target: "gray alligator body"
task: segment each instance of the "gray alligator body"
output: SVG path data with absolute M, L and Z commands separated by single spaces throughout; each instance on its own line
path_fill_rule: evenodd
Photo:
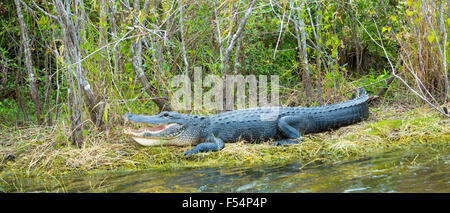
M 175 112 L 163 112 L 157 115 L 153 116 L 126 114 L 125 118 L 131 122 L 149 124 L 152 126 L 138 130 L 125 130 L 126 133 L 132 135 L 135 140 L 144 145 L 157 145 L 161 144 L 176 145 L 197 145 L 194 148 L 186 152 L 185 155 L 195 154 L 199 152 L 217 151 L 223 148 L 226 142 L 235 142 L 240 140 L 253 141 L 266 141 L 272 139 L 276 140 L 274 145 L 298 144 L 302 139 L 300 135 L 321 132 L 356 123 L 368 118 L 369 113 L 367 101 L 368 97 L 364 90 L 361 90 L 359 98 L 336 104 L 319 107 L 303 108 L 305 107 L 285 107 L 253 108 L 233 111 L 207 116 L 202 116 L 182 114 Z

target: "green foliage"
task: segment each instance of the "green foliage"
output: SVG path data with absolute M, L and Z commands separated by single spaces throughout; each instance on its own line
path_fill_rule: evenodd
M 239 75 L 279 75 L 283 97 L 297 96 L 292 98 L 283 98 L 281 102 L 293 105 L 317 105 L 347 98 L 348 94 L 356 87 L 364 87 L 372 94 L 385 85 L 385 79 L 390 76 L 390 67 L 383 49 L 377 44 L 382 42 L 389 58 L 394 64 L 400 57 L 399 40 L 410 44 L 413 24 L 423 27 L 426 21 L 419 1 L 330 1 L 329 0 L 290 5 L 285 1 L 278 2 L 274 5 L 257 3 L 244 28 L 238 57 L 232 50 L 229 66 L 233 71 L 235 60 L 240 63 Z M 107 108 L 103 114 L 103 121 L 112 125 L 125 112 L 154 113 L 158 110 L 150 99 L 154 96 L 169 96 L 174 92 L 169 83 L 173 76 L 184 73 L 183 56 L 181 52 L 181 37 L 185 42 L 186 56 L 191 74 L 194 67 L 201 67 L 205 74 L 224 75 L 220 51 L 226 49 L 248 7 L 248 1 L 228 1 L 216 2 L 215 7 L 208 1 L 178 1 L 164 0 L 157 4 L 149 4 L 147 14 L 143 13 L 145 1 L 140 1 L 140 8 L 132 8 L 132 4 L 116 1 L 110 2 L 104 7 L 99 1 L 83 1 L 84 6 L 71 11 L 77 28 L 83 69 L 86 77 L 99 99 L 107 101 Z M 26 25 L 30 35 L 33 62 L 42 101 L 47 101 L 45 113 L 48 117 L 66 118 L 67 108 L 70 99 L 67 95 L 69 84 L 64 56 L 68 51 L 63 41 L 64 29 L 52 18 L 38 10 L 32 14 L 24 10 Z M 21 52 L 20 34 L 14 2 L 0 3 L 0 50 L 2 54 L 2 66 L 7 66 L 7 86 L 0 89 L 0 96 L 5 91 L 20 87 L 30 116 L 34 117 L 24 69 L 24 58 Z M 139 40 L 143 41 L 142 66 L 155 94 L 146 93 L 133 67 L 133 45 Z M 9 93 L 2 97 L 2 120 L 14 121 L 18 110 L 15 97 Z M 308 68 L 299 51 L 298 37 L 293 19 L 303 19 L 305 26 Z M 305 103 L 303 87 L 303 71 L 309 70 L 315 98 Z M 422 37 L 430 49 L 441 42 L 440 34 L 430 31 Z M 51 3 L 39 1 L 37 5 L 52 15 L 57 14 Z M 184 35 L 181 36 L 179 6 L 183 3 L 183 17 Z M 414 55 L 418 47 L 413 45 L 407 54 Z M 443 17 L 446 25 L 450 26 L 450 20 L 446 13 Z M 18 85 L 14 85 L 15 73 L 20 73 Z M 359 72 L 357 72 L 356 58 L 361 57 Z M 24 2 L 31 8 L 35 9 L 28 0 Z M 219 45 L 218 30 L 222 41 Z M 444 13 L 448 8 L 444 4 Z M 140 24 L 135 25 L 136 18 Z M 301 8 L 298 13 L 295 8 Z
M 370 74 L 363 77 L 359 79 L 358 80 L 356 84 L 356 85 L 361 86 L 365 86 L 367 92 L 371 93 L 375 93 L 380 89 L 387 86 L 386 81 L 386 79 L 390 77 L 390 75 L 389 71 L 385 70 L 384 70 L 383 74 L 378 75 L 376 74 Z

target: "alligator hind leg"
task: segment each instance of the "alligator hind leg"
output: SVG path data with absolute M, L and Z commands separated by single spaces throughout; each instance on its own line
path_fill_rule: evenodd
M 300 134 L 305 132 L 309 121 L 311 121 L 304 116 L 286 116 L 279 119 L 278 126 L 279 129 L 285 137 L 289 138 L 281 140 L 277 141 L 272 145 L 281 145 L 298 144 L 300 139 L 300 141 L 304 141 L 303 140 Z
M 210 136 L 207 141 L 209 142 L 207 142 L 198 144 L 197 146 L 192 149 L 185 152 L 184 154 L 185 156 L 190 155 L 196 154 L 200 152 L 217 151 L 218 151 L 224 148 L 224 144 L 225 145 L 222 139 L 212 136 Z

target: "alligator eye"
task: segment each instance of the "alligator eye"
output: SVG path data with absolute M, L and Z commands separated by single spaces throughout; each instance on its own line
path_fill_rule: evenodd
M 164 113 L 163 116 L 164 117 L 168 117 L 170 115 L 168 113 Z

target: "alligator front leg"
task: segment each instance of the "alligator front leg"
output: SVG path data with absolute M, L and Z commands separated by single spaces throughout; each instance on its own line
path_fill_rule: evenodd
M 212 136 L 210 136 L 207 141 L 208 142 L 198 144 L 197 146 L 192 149 L 185 152 L 184 154 L 185 156 L 199 153 L 199 152 L 218 151 L 224 148 L 224 144 L 225 145 L 222 139 Z
M 300 134 L 305 132 L 308 124 L 311 120 L 304 116 L 286 116 L 279 119 L 278 126 L 279 129 L 285 137 L 289 139 L 285 139 L 274 142 L 275 146 L 279 145 L 298 144 L 300 139 L 300 141 L 304 141 L 303 140 Z
M 299 140 L 300 140 L 301 143 L 303 140 L 300 136 L 300 139 L 286 139 L 276 141 L 271 145 L 278 146 L 295 144 L 299 144 Z

